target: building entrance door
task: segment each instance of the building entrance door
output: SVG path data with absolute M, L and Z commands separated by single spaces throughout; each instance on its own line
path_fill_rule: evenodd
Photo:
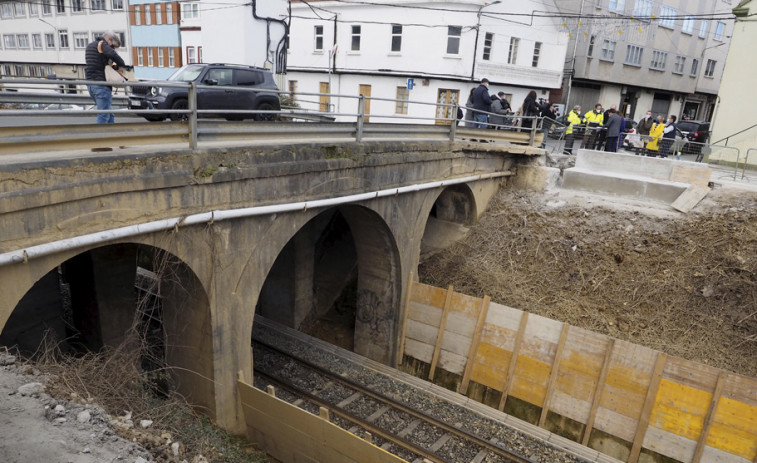
M 321 112 L 330 112 L 330 95 L 321 95 L 319 98 L 320 108 L 319 108 Z M 330 93 L 329 82 L 320 82 L 319 93 L 326 94 Z
M 370 105 L 371 99 L 370 101 L 371 91 L 371 85 L 360 84 L 359 87 L 359 94 L 365 97 L 364 109 L 364 113 L 366 116 L 364 119 L 364 122 L 367 123 L 369 122 L 369 117 L 367 117 L 370 113 Z
M 455 109 L 453 106 L 442 106 L 442 104 L 449 105 L 459 104 L 459 90 L 455 89 L 439 89 L 438 92 L 437 101 L 441 106 L 437 106 L 436 115 L 436 124 L 445 125 L 449 125 L 450 123 L 449 119 L 453 119 L 456 118 Z

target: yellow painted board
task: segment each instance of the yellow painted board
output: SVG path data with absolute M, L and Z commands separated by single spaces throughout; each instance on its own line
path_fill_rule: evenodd
M 419 283 L 415 283 L 413 288 L 413 292 L 411 296 L 411 301 L 415 301 L 436 307 L 442 308 L 446 299 L 447 290 Z
M 563 369 L 563 365 L 561 361 L 561 366 L 557 380 L 556 390 L 580 400 L 591 401 L 593 392 L 596 387 L 596 378 L 591 378 Z
M 508 368 L 512 352 L 492 344 L 481 342 L 475 357 L 475 363 L 486 366 L 493 370 L 500 371 L 500 375 L 504 376 Z
M 612 362 L 606 380 L 606 384 L 622 390 L 626 393 L 641 396 L 642 400 L 646 394 L 651 378 L 650 372 L 654 365 L 646 367 L 650 370 L 642 374 L 637 370 L 629 367 L 617 364 Z
M 503 349 L 511 351 L 514 349 L 515 341 L 517 334 L 517 330 L 514 331 L 509 329 L 491 325 L 485 325 L 481 335 L 481 342 L 493 345 Z
M 696 388 L 682 385 L 662 378 L 650 419 L 650 425 L 680 436 L 696 441 L 700 436 L 713 394 Z
M 753 406 L 725 397 L 721 396 L 716 413 L 714 417 L 714 421 L 735 429 L 750 430 L 757 436 L 757 406 Z
M 451 300 L 451 304 L 450 309 L 451 311 L 463 314 L 475 320 L 478 314 L 479 307 L 481 306 L 481 298 L 477 298 L 459 293 L 453 293 Z
M 721 424 L 713 421 L 706 441 L 706 445 L 746 459 L 752 462 L 757 455 L 757 434 L 755 434 L 756 428 L 751 428 L 751 431 L 743 429 L 738 429 Z
M 572 374 L 584 376 L 591 379 L 596 380 L 599 376 L 602 365 L 603 358 L 600 356 L 587 354 L 573 350 L 565 354 L 561 362 L 561 371 L 569 372 Z
M 546 387 L 547 382 L 548 382 L 551 369 L 549 364 L 533 359 L 523 355 L 519 355 L 515 373 L 515 377 Z
M 520 378 L 516 375 L 511 386 L 510 395 L 534 405 L 542 406 L 543 404 L 546 393 L 546 386 L 541 384 L 537 384 L 522 378 Z
M 521 345 L 520 354 L 541 362 L 551 364 L 554 359 L 557 348 L 557 342 L 547 342 L 541 339 L 524 337 Z M 529 316 L 529 327 L 530 325 L 530 318 Z M 528 337 L 528 329 L 526 335 Z
M 724 386 L 722 396 L 739 401 L 751 406 L 757 407 L 757 378 L 751 378 L 730 373 Z
M 717 381 L 719 375 L 721 370 L 706 365 L 675 357 L 669 357 L 663 372 L 663 379 L 669 380 L 695 388 L 707 391 L 714 391 Z
M 477 363 L 473 365 L 471 373 L 471 380 L 475 382 L 497 390 L 501 389 L 503 383 L 503 379 L 505 374 L 503 370 L 496 370 L 489 367 L 488 365 Z
M 604 387 L 602 396 L 600 402 L 600 406 L 606 409 L 622 415 L 627 416 L 636 420 L 640 416 L 646 396 L 646 394 L 642 395 L 633 393 L 630 393 L 626 390 L 618 388 L 606 382 Z

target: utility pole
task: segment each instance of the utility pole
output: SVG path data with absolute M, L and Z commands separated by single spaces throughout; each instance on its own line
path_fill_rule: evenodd
M 581 1 L 578 19 L 578 23 L 575 36 L 574 43 L 572 58 L 571 63 L 571 68 L 568 80 L 568 84 L 567 93 L 565 101 L 565 108 L 566 114 L 572 107 L 570 104 L 570 98 L 572 86 L 573 75 L 575 71 L 575 64 L 576 60 L 577 46 L 579 38 L 582 21 L 581 17 L 584 9 L 585 0 L 581 0 Z
M 477 16 L 476 34 L 475 38 L 473 56 L 473 61 L 471 73 L 471 80 L 475 81 L 476 60 L 477 54 L 477 47 L 479 40 L 479 33 L 481 22 L 481 17 L 482 11 L 485 7 L 501 3 L 501 0 L 497 0 L 490 3 L 486 2 L 478 9 Z

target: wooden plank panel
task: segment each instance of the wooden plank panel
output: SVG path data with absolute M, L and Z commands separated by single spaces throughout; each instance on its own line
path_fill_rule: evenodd
M 459 375 L 463 374 L 467 357 L 459 354 L 442 349 L 440 353 L 438 365 L 446 371 Z
M 517 332 L 519 324 L 523 311 L 499 304 L 495 303 L 491 303 L 490 309 L 486 321 L 486 325 L 491 325 L 494 327 L 504 328 L 513 332 Z
M 484 325 L 481 337 L 481 342 L 497 346 L 509 351 L 510 351 L 514 348 L 515 340 L 517 333 L 517 328 L 514 330 L 491 325 Z M 520 315 L 518 319 L 520 321 Z
M 582 445 L 588 445 L 589 439 L 592 432 L 597 410 L 601 399 L 606 377 L 608 372 L 614 346 L 614 339 L 610 338 L 607 345 L 603 363 L 597 383 L 592 402 L 589 418 L 584 431 L 584 436 L 582 441 Z
M 405 354 L 408 356 L 427 363 L 430 363 L 433 355 L 433 346 L 413 340 L 409 338 L 406 341 L 405 350 Z
M 584 375 L 578 374 L 566 367 L 562 367 L 558 375 L 556 389 L 570 396 L 590 403 L 592 395 L 596 383 L 596 379 L 588 377 Z M 565 364 L 564 359 L 561 364 Z
M 464 394 L 467 390 L 469 383 L 473 366 L 475 361 L 475 357 L 479 347 L 483 327 L 487 314 L 490 303 L 490 297 L 485 295 L 482 301 L 477 318 L 477 322 L 474 329 L 474 333 L 465 369 L 462 380 L 458 388 L 458 393 Z
M 453 293 L 453 286 L 450 285 L 447 290 L 446 298 L 444 303 L 442 316 L 438 332 L 438 336 L 435 345 L 430 367 L 429 380 L 433 381 L 443 338 L 445 331 L 447 318 L 451 305 L 451 300 Z
M 527 312 L 523 312 L 521 318 L 510 362 L 508 366 L 508 370 L 502 390 L 502 394 L 498 408 L 501 412 L 504 408 L 507 397 L 510 392 L 517 363 L 520 347 L 524 336 L 529 314 Z
M 410 311 L 408 314 L 408 319 L 418 321 L 438 328 L 440 324 L 442 315 L 442 309 L 418 302 L 411 302 L 410 307 Z
M 567 323 L 563 323 L 554 358 L 551 367 L 550 374 L 545 393 L 545 397 L 538 425 L 541 427 L 545 426 L 550 406 L 551 398 L 555 388 L 557 381 L 558 374 L 565 344 L 570 327 Z
M 475 363 L 471 372 L 471 380 L 475 382 L 494 389 L 497 389 L 501 386 L 503 374 L 498 370 L 493 369 L 485 364 Z M 509 360 L 510 356 L 508 351 L 505 358 Z
M 644 404 L 645 396 L 633 393 L 629 393 L 628 391 L 611 385 L 606 381 L 602 398 L 600 402 L 600 407 L 625 416 L 631 418 L 635 423 L 641 414 Z
M 723 392 L 723 397 L 729 398 L 746 404 L 753 407 L 757 407 L 757 379 L 743 376 L 735 374 L 731 374 L 728 381 L 725 386 Z
M 676 357 L 669 357 L 663 376 L 663 379 L 675 382 L 706 391 L 713 391 L 715 387 L 720 370 L 714 368 L 707 365 L 701 364 Z
M 748 460 L 738 456 L 707 446 L 704 451 L 702 458 L 702 461 L 709 463 L 752 463 L 752 460 Z
M 552 411 L 581 423 L 587 423 L 589 412 L 592 404 L 587 400 L 581 400 L 563 392 L 558 387 L 553 394 L 550 407 Z
M 447 327 L 447 332 L 465 336 L 472 339 L 476 324 L 476 318 L 468 316 L 469 315 L 454 312 L 450 312 L 448 316 Z
M 446 299 L 447 293 L 445 289 L 427 285 L 420 283 L 415 283 L 411 297 L 411 301 L 418 302 L 440 308 L 442 308 Z
M 432 326 L 418 322 L 414 320 L 407 320 L 407 327 L 406 340 L 411 339 L 430 345 L 432 348 L 432 352 L 438 333 L 438 327 Z
M 630 463 L 637 463 L 648 426 L 649 421 L 656 399 L 656 397 L 667 359 L 667 355 L 661 352 L 657 354 L 654 368 L 651 376 L 650 383 L 642 410 L 638 421 L 632 446 L 628 461 Z
M 555 345 L 559 342 L 560 336 L 562 331 L 563 323 L 555 320 L 532 314 L 530 317 L 526 333 L 525 339 L 537 340 L 541 343 L 549 343 Z
M 475 320 L 477 316 L 479 307 L 482 299 L 459 293 L 454 293 L 452 296 L 451 307 L 451 311 L 462 314 L 471 319 Z
M 699 463 L 701 459 L 713 419 L 717 410 L 724 384 L 728 376 L 726 372 L 721 372 L 718 378 L 704 423 L 702 431 L 699 437 L 692 461 L 692 463 Z
M 652 426 L 648 426 L 644 440 L 643 447 L 682 462 L 690 462 L 697 442 L 675 434 Z
M 708 446 L 726 451 L 752 461 L 757 457 L 757 407 L 722 396 L 707 440 Z M 729 381 L 733 379 L 733 375 L 729 375 Z
M 712 398 L 712 393 L 670 381 L 663 378 L 660 383 L 654 408 L 650 420 L 650 425 L 682 436 L 695 441 L 699 437 L 704 425 L 704 421 Z
M 637 420 L 601 407 L 596 412 L 596 418 L 594 424 L 594 428 L 602 431 L 630 442 L 633 440 L 637 424 Z
M 460 335 L 456 333 L 447 330 L 444 335 L 441 346 L 441 349 L 467 358 L 468 353 L 472 342 L 472 338 Z
M 498 371 L 500 375 L 504 375 L 507 370 L 512 352 L 498 346 L 481 342 L 475 359 L 475 363 L 486 366 L 493 370 Z
M 546 363 L 551 364 L 551 362 L 554 357 L 557 347 L 557 342 L 547 342 L 543 340 L 529 337 L 528 333 L 525 334 L 521 349 L 521 355 Z

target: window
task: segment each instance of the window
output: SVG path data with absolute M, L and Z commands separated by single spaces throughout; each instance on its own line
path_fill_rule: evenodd
M 168 50 L 168 66 L 172 68 L 175 67 L 175 52 L 173 47 L 169 47 Z
M 701 38 L 706 38 L 707 36 L 709 24 L 709 20 L 702 20 L 700 27 L 699 36 Z
M 143 53 L 143 48 L 141 47 L 136 47 L 137 61 L 136 65 L 141 67 L 144 66 Z
M 593 58 L 594 44 L 595 46 L 596 36 L 591 35 L 593 36 L 590 36 L 589 44 L 587 52 L 587 57 L 591 58 L 592 56 Z
M 493 40 L 493 33 L 488 33 L 488 31 L 485 35 L 483 53 L 483 60 L 487 61 L 491 59 L 491 52 Z
M 686 59 L 687 58 L 681 55 L 677 55 L 676 58 L 674 70 L 673 72 L 676 74 L 683 74 L 684 72 L 684 68 Z
M 141 25 L 141 5 L 135 5 L 134 8 L 134 16 L 135 24 L 133 24 L 138 26 Z
M 517 60 L 517 56 L 519 44 L 519 38 L 511 37 L 508 56 L 508 64 L 516 64 Z
M 52 12 L 51 3 L 50 5 L 50 0 L 41 0 L 42 12 L 43 15 L 50 15 Z
M 462 30 L 462 26 L 448 26 L 448 33 L 446 54 L 451 55 L 459 55 L 460 42 Z
M 85 32 L 75 32 L 74 34 L 73 32 L 74 47 L 78 49 L 86 48 L 86 47 L 88 43 L 88 34 Z
M 7 65 L 3 65 L 3 75 L 7 76 L 11 76 L 12 74 L 11 70 L 11 66 L 6 64 Z
M 165 4 L 166 16 L 166 24 L 173 24 L 173 16 L 172 5 L 171 3 L 167 3 Z
M 42 47 L 42 39 L 41 34 L 37 33 L 38 34 L 32 34 L 32 42 L 33 48 L 37 49 L 41 49 Z
M 56 12 L 60 14 L 66 13 L 65 12 L 65 0 L 56 0 Z
M 609 11 L 621 14 L 623 14 L 625 9 L 625 0 L 610 0 L 609 3 Z
M 53 33 L 45 33 L 45 43 L 47 48 L 55 48 L 55 37 Z
M 682 33 L 685 33 L 690 35 L 693 34 L 694 25 L 695 19 L 691 16 L 687 16 L 684 20 L 682 24 Z
M 25 76 L 25 66 L 21 65 L 14 65 L 15 75 L 21 77 Z
M 71 0 L 71 11 L 74 12 L 82 12 L 83 8 L 83 0 Z
M 677 10 L 673 8 L 665 6 L 662 6 L 660 15 L 659 26 L 671 29 L 675 28 L 674 27 L 675 16 L 677 16 Z
M 351 25 L 351 51 L 360 51 L 361 27 L 360 25 Z
M 626 57 L 624 63 L 627 65 L 640 66 L 643 53 L 643 48 L 639 46 L 635 45 L 628 44 L 627 47 Z
M 691 77 L 696 76 L 698 72 L 699 61 L 700 60 L 695 58 L 695 59 L 692 60 L 692 64 L 690 74 Z
M 117 31 L 119 32 L 114 32 L 119 35 L 120 47 L 118 48 L 123 49 L 127 47 L 126 36 L 124 32 Z
M 36 1 L 31 1 L 29 4 L 29 11 L 30 15 L 34 16 L 38 16 L 38 3 L 34 2 Z
M 191 19 L 195 19 L 199 17 L 199 3 L 195 2 L 189 3 L 182 3 L 181 8 L 181 19 L 184 20 Z
M 660 51 L 658 50 L 654 50 L 650 65 L 651 69 L 663 71 L 665 70 L 667 57 L 667 52 Z
M 7 2 L 2 2 L 4 3 L 0 3 L 0 17 L 4 18 L 8 18 L 12 17 L 12 7 L 11 3 Z
M 30 48 L 29 35 L 27 34 L 17 34 L 17 40 L 18 48 L 22 49 L 26 49 Z
M 69 41 L 68 34 L 67 30 L 59 30 L 59 40 L 60 48 L 62 49 L 67 48 L 65 49 L 69 48 Z
M 704 76 L 710 78 L 714 77 L 716 63 L 717 62 L 711 59 L 708 59 L 706 66 L 705 73 L 704 71 Z
M 391 52 L 395 52 L 397 53 L 401 51 L 402 35 L 402 25 L 395 25 L 390 26 L 392 27 L 391 44 Z
M 13 1 L 14 11 L 14 16 L 17 17 L 26 17 L 26 10 L 25 3 L 21 1 L 15 1 L 14 3 Z
M 653 8 L 653 4 L 652 0 L 636 0 L 633 12 L 633 16 L 638 19 L 648 22 L 652 16 Z
M 161 26 L 162 22 L 162 7 L 163 3 L 157 3 L 155 4 L 156 18 L 156 24 Z
M 397 114 L 408 114 L 408 110 L 409 90 L 406 86 L 398 86 L 396 93 L 396 99 L 395 112 Z
M 196 51 L 194 47 L 187 47 L 187 64 L 193 64 L 197 62 L 196 55 Z
M 203 63 L 202 52 L 202 46 L 198 46 L 197 49 L 197 62 L 199 63 Z
M 151 4 L 144 4 L 143 9 L 144 7 L 145 15 L 145 25 L 151 25 L 152 23 L 152 17 Z
M 322 51 L 324 46 L 324 36 L 323 38 L 324 31 L 324 27 L 321 25 L 315 25 L 314 28 L 314 51 Z
M 15 49 L 17 45 L 16 39 L 16 35 L 13 34 L 3 35 L 4 41 L 4 47 L 7 49 Z
M 615 50 L 616 48 L 617 42 L 605 39 L 603 42 L 601 52 L 600 59 L 608 61 L 614 61 Z
M 159 47 L 157 48 L 158 60 L 158 67 L 165 67 L 163 47 Z
M 246 70 L 234 70 L 234 75 L 236 80 L 236 84 L 240 86 L 252 86 L 261 84 L 264 80 L 263 74 L 258 71 Z
M 123 0 L 112 0 L 111 3 L 112 10 L 123 10 L 124 8 Z
M 723 39 L 723 34 L 725 26 L 726 25 L 722 22 L 717 22 L 716 25 L 713 38 L 714 38 L 714 40 L 722 41 Z
M 532 60 L 532 67 L 538 67 L 538 66 L 540 55 L 542 44 L 541 42 L 536 42 L 534 48 L 534 52 Z
M 153 48 L 151 47 L 147 47 L 147 53 L 148 57 L 147 64 L 148 67 L 154 67 L 154 57 Z
M 221 86 L 232 85 L 233 83 L 232 74 L 233 76 L 233 71 L 230 69 L 213 68 L 208 71 L 207 75 L 207 79 L 216 80 L 218 81 L 217 85 Z

